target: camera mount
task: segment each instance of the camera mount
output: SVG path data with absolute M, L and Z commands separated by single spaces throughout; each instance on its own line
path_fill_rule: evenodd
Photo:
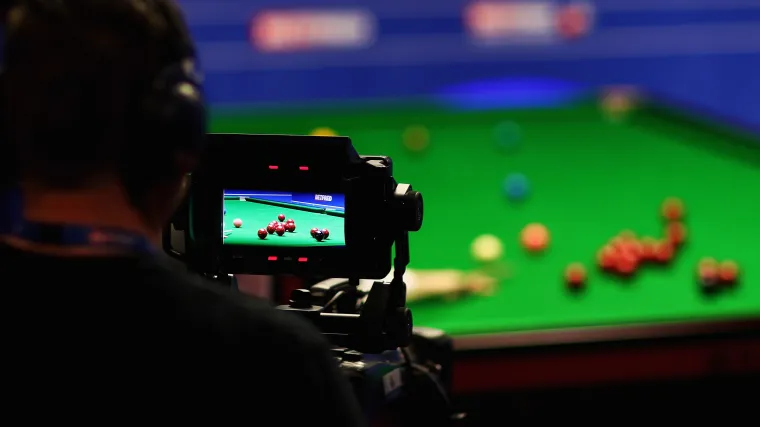
M 397 184 L 393 194 L 392 207 L 395 253 L 393 265 L 393 277 L 389 282 L 376 280 L 366 295 L 358 289 L 360 277 L 350 278 L 344 281 L 338 281 L 325 285 L 315 285 L 310 290 L 299 289 L 292 292 L 290 304 L 277 307 L 283 310 L 297 312 L 306 317 L 322 331 L 335 346 L 350 348 L 361 353 L 380 353 L 384 351 L 408 346 L 411 342 L 413 329 L 413 319 L 411 311 L 406 305 L 406 285 L 402 279 L 410 260 L 409 231 L 420 230 L 423 216 L 423 201 L 421 193 L 414 191 L 410 184 Z

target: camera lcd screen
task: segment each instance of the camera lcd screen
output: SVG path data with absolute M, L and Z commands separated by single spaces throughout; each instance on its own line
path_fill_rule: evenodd
M 345 246 L 345 195 L 333 193 L 306 193 L 224 189 L 222 237 L 224 245 L 253 246 L 305 247 Z

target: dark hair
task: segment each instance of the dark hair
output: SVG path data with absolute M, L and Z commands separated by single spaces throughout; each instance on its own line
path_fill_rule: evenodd
M 176 7 L 170 0 L 22 0 L 7 14 L 7 31 L 6 66 L 3 85 L 7 133 L 12 151 L 16 151 L 20 174 L 48 187 L 75 188 L 85 185 L 105 172 L 117 172 L 126 154 L 125 147 L 144 134 L 132 128 L 135 115 L 139 113 L 140 97 L 150 86 L 157 73 L 168 64 L 183 59 L 188 53 L 177 48 L 188 32 L 167 19 L 161 8 Z

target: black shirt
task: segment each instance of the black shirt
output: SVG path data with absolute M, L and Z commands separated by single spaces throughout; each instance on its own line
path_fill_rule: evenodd
M 97 258 L 59 258 L 27 253 L 0 244 L 3 327 L 3 387 L 14 397 L 3 405 L 23 413 L 26 420 L 51 416 L 58 422 L 98 422 L 103 425 L 125 420 L 204 421 L 228 418 L 256 425 L 305 425 L 317 422 L 336 427 L 365 425 L 352 390 L 332 358 L 326 341 L 314 327 L 291 313 L 275 310 L 268 303 L 232 293 L 222 286 L 178 273 L 156 258 L 144 256 Z

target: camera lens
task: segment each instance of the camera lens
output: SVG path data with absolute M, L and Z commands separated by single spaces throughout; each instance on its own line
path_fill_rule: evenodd
M 423 220 L 423 198 L 421 193 L 413 190 L 411 184 L 398 184 L 394 195 L 397 202 L 397 207 L 398 211 L 396 212 L 400 225 L 403 230 L 415 232 L 420 230 Z

